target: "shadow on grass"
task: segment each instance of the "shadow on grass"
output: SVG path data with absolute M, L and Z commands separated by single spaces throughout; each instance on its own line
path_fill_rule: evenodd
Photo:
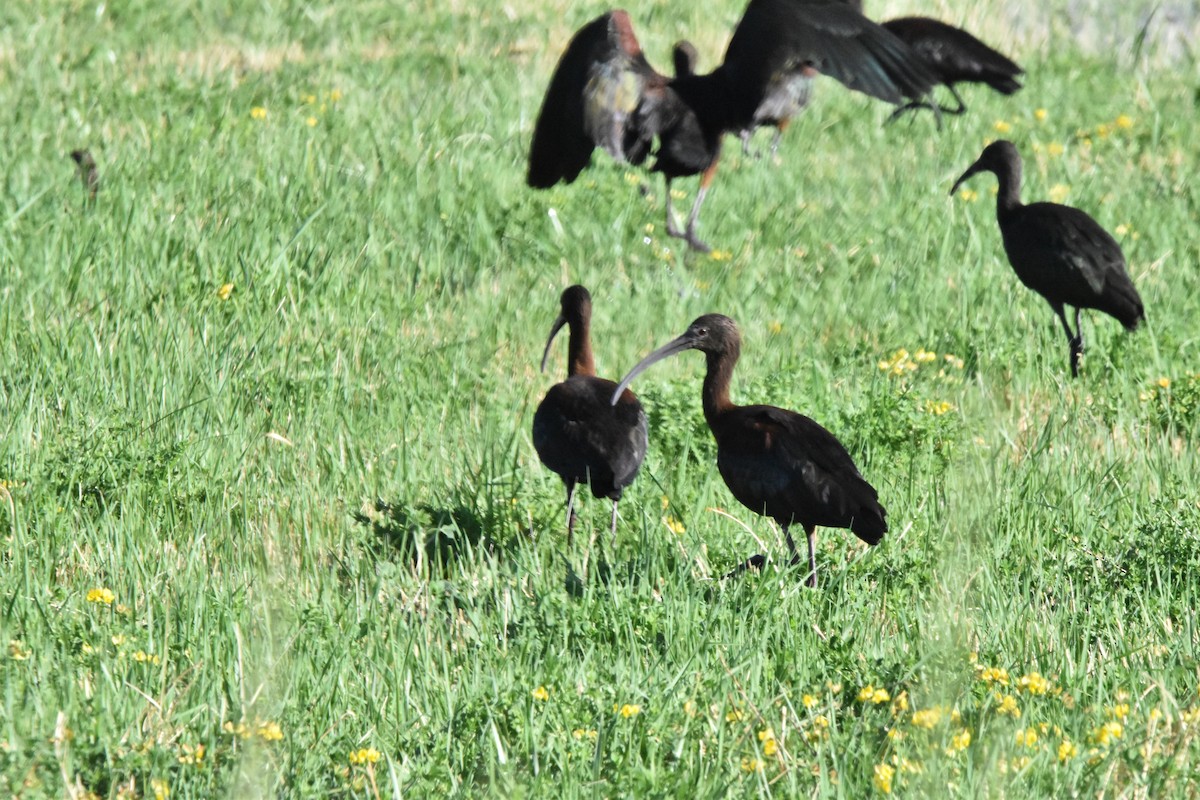
M 439 565 L 444 569 L 464 556 L 483 542 L 490 550 L 495 549 L 484 536 L 485 522 L 476 510 L 461 504 L 446 508 L 424 504 L 412 507 L 391 504 L 378 498 L 370 508 L 354 513 L 353 519 L 372 533 L 380 543 L 403 559 L 412 561 L 418 569 L 426 563 L 431 568 Z

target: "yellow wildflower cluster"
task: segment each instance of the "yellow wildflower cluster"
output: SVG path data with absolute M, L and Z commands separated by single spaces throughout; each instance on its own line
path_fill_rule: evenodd
M 955 409 L 954 405 L 946 401 L 939 401 L 927 400 L 925 404 L 925 410 L 932 415 L 939 416 L 943 415 Z
M 143 663 L 149 663 L 154 665 L 158 665 L 162 662 L 160 656 L 156 654 L 149 654 L 142 650 L 138 650 L 133 654 L 133 658 L 136 662 Z
M 170 795 L 169 786 L 164 779 L 150 779 L 150 788 L 155 800 L 167 800 Z
M 1122 702 L 1106 708 L 1106 715 L 1113 719 L 1121 721 L 1125 720 L 1128 716 L 1130 712 L 1130 707 L 1128 703 Z
M 804 694 L 801 699 L 801 703 L 805 709 L 810 709 L 818 704 L 818 699 L 814 695 L 808 694 Z
M 193 765 L 199 767 L 203 765 L 203 761 L 206 753 L 206 747 L 202 744 L 192 745 L 184 743 L 181 747 L 182 752 L 178 757 L 178 762 L 182 764 Z
M 711 260 L 721 262 L 728 261 L 731 259 L 732 255 L 731 251 L 715 249 L 710 252 L 709 256 Z
M 1050 201 L 1056 203 L 1061 203 L 1070 195 L 1070 185 L 1059 183 L 1051 187 L 1048 193 Z
M 258 121 L 264 121 L 267 117 L 267 108 L 260 106 L 255 106 L 251 108 L 250 113 L 251 118 Z
M 805 741 L 811 744 L 822 741 L 827 740 L 829 736 L 830 721 L 826 715 L 816 715 L 812 721 L 812 727 L 804 732 Z
M 594 729 L 575 728 L 572 734 L 573 738 L 577 740 L 581 740 L 585 739 L 595 741 L 598 736 L 598 732 Z
M 25 644 L 19 640 L 11 639 L 9 642 L 9 655 L 11 659 L 19 661 L 27 660 L 32 653 Z
M 958 193 L 959 198 L 964 202 L 976 202 L 980 196 L 976 190 L 964 186 Z
M 540 685 L 531 692 L 532 696 L 535 700 L 543 702 L 549 700 L 549 692 L 544 685 Z
M 1021 717 L 1021 711 L 1015 699 L 1012 695 L 996 695 L 997 705 L 996 710 L 998 714 L 1011 716 L 1015 719 Z
M 911 724 L 915 726 L 927 729 L 932 729 L 942 718 L 943 710 L 940 706 L 916 711 L 912 714 Z
M 977 666 L 979 680 L 992 685 L 998 684 L 1004 686 L 1009 686 L 1009 676 L 1008 671 L 1004 668 Z
M 1068 739 L 1063 739 L 1058 746 L 1057 751 L 1057 758 L 1060 763 L 1065 763 L 1078 755 L 1078 747 Z
M 741 768 L 744 772 L 751 773 L 762 770 L 764 766 L 764 762 L 756 758 L 747 756 L 741 759 Z
M 778 744 L 773 730 L 769 728 L 758 732 L 758 738 L 761 744 L 763 754 L 768 757 L 773 756 L 778 752 Z
M 219 300 L 226 301 L 230 298 L 235 287 L 234 283 L 228 282 L 223 284 L 217 289 L 216 294 Z
M 879 791 L 884 794 L 890 794 L 892 790 L 892 785 L 895 774 L 895 768 L 887 764 L 875 764 L 874 769 L 873 785 Z
M 1015 741 L 1018 746 L 1024 746 L 1028 748 L 1032 748 L 1036 747 L 1038 740 L 1038 733 L 1036 729 L 1029 727 L 1017 731 L 1015 735 Z
M 115 595 L 109 588 L 93 588 L 87 592 L 86 597 L 87 602 L 100 604 L 111 605 L 115 599 Z
M 686 532 L 686 528 L 680 520 L 673 516 L 669 515 L 665 515 L 662 519 L 663 523 L 672 534 L 681 535 Z
M 618 706 L 614 704 L 614 713 L 619 713 L 622 717 L 627 719 L 636 716 L 641 713 L 641 706 L 634 704 L 625 704 L 618 707 Z
M 953 735 L 949 746 L 946 751 L 948 755 L 963 751 L 970 745 L 972 738 L 970 731 L 966 729 L 963 729 Z
M 356 766 L 371 765 L 376 763 L 380 760 L 381 756 L 380 752 L 374 748 L 360 748 L 349 753 L 349 763 Z
M 905 348 L 899 348 L 888 357 L 878 361 L 877 366 L 880 370 L 886 372 L 889 376 L 896 377 L 912 373 L 918 370 L 921 366 L 938 360 L 938 354 L 920 347 L 916 352 L 911 353 Z M 964 360 L 948 352 L 941 357 L 945 365 L 956 370 L 962 370 L 964 366 Z M 940 374 L 945 375 L 944 368 Z
M 858 691 L 857 699 L 859 702 L 866 703 L 881 704 L 886 703 L 892 698 L 885 688 L 877 688 L 869 684 Z
M 1045 695 L 1052 687 L 1051 683 L 1039 673 L 1035 671 L 1022 676 L 1017 683 L 1017 690 L 1033 695 Z
M 1114 720 L 1106 723 L 1093 731 L 1091 735 L 1091 739 L 1096 745 L 1105 746 L 1123 737 L 1124 727 L 1122 723 Z
M 284 738 L 281 728 L 278 723 L 271 721 L 259 722 L 257 726 L 257 733 L 259 737 L 266 741 L 278 741 Z

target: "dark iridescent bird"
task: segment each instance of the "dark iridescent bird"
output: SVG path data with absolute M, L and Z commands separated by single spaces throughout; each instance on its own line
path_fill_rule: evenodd
M 780 87 L 815 73 L 830 75 L 852 89 L 895 104 L 925 95 L 937 79 L 904 42 L 838 0 L 750 0 L 727 48 L 722 64 L 706 75 L 690 71 L 672 78 L 660 74 L 646 61 L 626 11 L 612 10 L 589 23 L 574 35 L 553 74 L 535 126 L 526 183 L 535 188 L 548 188 L 560 182 L 571 183 L 589 165 L 594 148 L 601 147 L 618 161 L 641 165 L 658 141 L 652 171 L 663 173 L 666 184 L 666 230 L 669 235 L 684 239 L 694 250 L 709 250 L 696 234 L 697 217 L 717 168 L 724 134 L 751 127 L 761 106 Z M 678 230 L 671 204 L 670 185 L 674 179 L 700 174 L 700 187 L 683 231 Z
M 736 132 L 742 144 L 743 154 L 751 154 L 750 141 L 755 130 L 760 127 L 770 126 L 776 129 L 769 149 L 773 155 L 777 152 L 783 133 L 790 124 L 791 119 L 798 114 L 809 102 L 812 80 L 816 72 L 802 72 L 792 76 L 789 80 L 777 82 L 759 104 L 749 125 Z M 672 47 L 675 77 L 697 74 L 698 52 L 688 40 L 681 40 Z
M 71 150 L 70 156 L 77 166 L 77 174 L 88 196 L 88 201 L 95 201 L 99 185 L 99 176 L 95 161 L 89 150 L 84 149 Z
M 542 462 L 561 477 L 566 487 L 568 545 L 571 541 L 575 521 L 574 502 L 577 485 L 587 484 L 596 498 L 608 497 L 613 501 L 611 531 L 615 537 L 618 504 L 624 488 L 630 484 L 638 473 L 647 449 L 647 422 L 640 403 L 631 391 L 618 392 L 617 402 L 612 402 L 616 383 L 596 376 L 590 337 L 591 296 L 583 286 L 573 285 L 561 294 L 561 311 L 550 332 L 543 355 L 541 368 L 545 371 L 551 343 L 564 325 L 569 328 L 568 368 L 566 380 L 551 387 L 535 412 L 533 423 L 533 442 Z
M 1016 147 L 1008 140 L 999 140 L 987 146 L 976 162 L 969 167 L 955 183 L 949 194 L 954 195 L 962 183 L 979 172 L 990 171 L 998 178 L 997 216 L 1005 251 L 1021 283 L 1042 295 L 1058 315 L 1069 341 L 1071 373 L 1077 377 L 1079 357 L 1084 349 L 1079 315 L 1083 308 L 1096 309 L 1114 317 L 1129 330 L 1134 330 L 1144 317 L 1143 304 L 1128 275 L 1125 258 L 1117 241 L 1086 213 L 1076 208 L 1048 202 L 1039 202 L 1026 205 L 1020 201 L 1022 162 Z M 1064 309 L 1065 304 L 1075 307 L 1075 331 L 1071 330 Z
M 879 503 L 877 492 L 860 474 L 848 452 L 835 436 L 807 416 L 769 405 L 738 406 L 730 400 L 731 377 L 740 353 L 741 338 L 734 320 L 716 313 L 697 318 L 682 335 L 644 357 L 621 381 L 611 399 L 615 403 L 631 380 L 651 365 L 671 355 L 694 348 L 705 353 L 707 365 L 702 394 L 704 415 L 717 443 L 717 467 L 736 500 L 754 512 L 773 518 L 783 529 L 794 565 L 801 561 L 789 529 L 794 523 L 804 527 L 808 541 L 809 586 L 816 586 L 814 531 L 816 526 L 848 528 L 869 545 L 876 545 L 887 531 L 886 512 Z M 734 572 L 749 566 L 761 567 L 765 557 L 756 554 Z
M 1025 72 L 1019 65 L 964 30 L 940 21 L 924 17 L 905 17 L 881 22 L 882 26 L 902 40 L 920 55 L 957 102 L 957 107 L 953 108 L 921 99 L 915 99 L 902 106 L 893 113 L 889 121 L 912 109 L 929 108 L 937 115 L 940 128 L 940 113 L 959 115 L 966 110 L 965 104 L 955 88 L 956 83 L 982 83 L 1005 95 L 1010 95 L 1023 87 L 1016 78 Z

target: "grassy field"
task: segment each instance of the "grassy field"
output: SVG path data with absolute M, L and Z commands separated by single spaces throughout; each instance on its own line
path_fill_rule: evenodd
M 536 193 L 523 185 L 528 140 L 546 82 L 567 37 L 605 5 L 526 0 L 490 7 L 464 2 L 13 2 L 0 11 L 0 128 L 7 132 L 0 212 L 0 795 L 21 798 L 406 797 L 1200 797 L 1200 484 L 1200 172 L 1197 62 L 1136 49 L 1135 30 L 1117 46 L 1073 42 L 1073 1 L 1037 17 L 983 0 L 932 9 L 1012 51 L 1030 72 L 1015 98 L 964 88 L 970 112 L 936 133 L 928 116 L 882 128 L 889 109 L 827 81 L 784 138 L 777 163 L 744 157 L 732 138 L 700 225 L 715 254 L 686 254 L 662 233 L 662 183 L 599 156 L 577 184 Z M 600 374 L 615 378 L 706 311 L 734 316 L 745 336 L 734 401 L 779 403 L 818 419 L 845 443 L 889 511 L 890 534 L 870 550 L 844 531 L 819 532 L 820 589 L 809 591 L 783 561 L 778 528 L 739 505 L 721 482 L 698 401 L 703 358 L 683 355 L 635 381 L 652 426 L 646 466 L 623 500 L 616 544 L 598 564 L 609 504 L 585 499 L 573 548 L 565 546 L 561 482 L 538 462 L 529 433 L 534 406 L 565 370 L 565 345 L 557 342 L 547 375 L 536 369 L 562 288 L 578 281 L 592 290 Z M 1066 342 L 1048 305 L 1019 284 L 1002 252 L 988 175 L 953 199 L 946 192 L 988 140 L 1004 135 L 1026 155 L 1026 200 L 1053 197 L 1084 208 L 1120 239 L 1148 315 L 1134 335 L 1099 313 L 1085 314 L 1082 377 L 1070 379 Z M 629 5 L 650 60 L 665 67 L 671 42 L 688 33 L 711 69 L 744 3 Z M 80 146 L 95 153 L 102 188 L 90 204 L 67 154 Z M 718 576 L 756 550 L 777 557 L 762 574 L 723 582 Z M 929 6 L 870 3 L 881 17 Z

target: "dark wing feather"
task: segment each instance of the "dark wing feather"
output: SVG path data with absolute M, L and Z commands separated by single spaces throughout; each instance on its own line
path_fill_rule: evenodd
M 877 491 L 861 476 L 848 452 L 835 436 L 808 417 L 772 406 L 744 406 L 730 415 L 731 426 L 718 435 L 718 467 L 736 498 L 752 510 L 766 513 L 782 523 L 791 519 L 807 527 L 815 525 L 847 527 L 869 544 L 877 544 L 887 530 L 886 512 L 879 503 Z
M 811 69 L 834 78 L 850 88 L 892 103 L 923 96 L 939 81 L 905 43 L 851 7 L 835 0 L 751 0 L 730 42 L 723 64 L 729 78 L 729 85 L 737 89 L 731 129 L 748 124 L 770 86 Z
M 593 149 L 599 145 L 618 160 L 638 163 L 645 158 L 655 131 L 646 123 L 643 100 L 647 94 L 662 93 L 666 80 L 647 63 L 625 11 L 616 10 L 600 16 L 580 29 L 572 39 L 560 60 L 551 79 L 534 130 L 527 177 L 528 185 L 537 188 L 547 188 L 561 181 L 571 183 L 589 163 Z
M 1015 78 L 1025 71 L 1010 59 L 987 45 L 965 30 L 940 21 L 924 17 L 904 17 L 883 22 L 883 26 L 920 54 L 946 84 L 951 84 L 963 81 L 985 83 L 1004 94 L 1011 94 L 1022 86 Z
M 1143 304 L 1127 273 L 1125 258 L 1119 244 L 1104 228 L 1085 212 L 1073 207 L 1043 202 L 1023 206 L 1001 225 L 1006 252 L 1021 281 L 1053 303 L 1100 310 L 1118 319 L 1124 326 L 1133 330 L 1144 315 Z

